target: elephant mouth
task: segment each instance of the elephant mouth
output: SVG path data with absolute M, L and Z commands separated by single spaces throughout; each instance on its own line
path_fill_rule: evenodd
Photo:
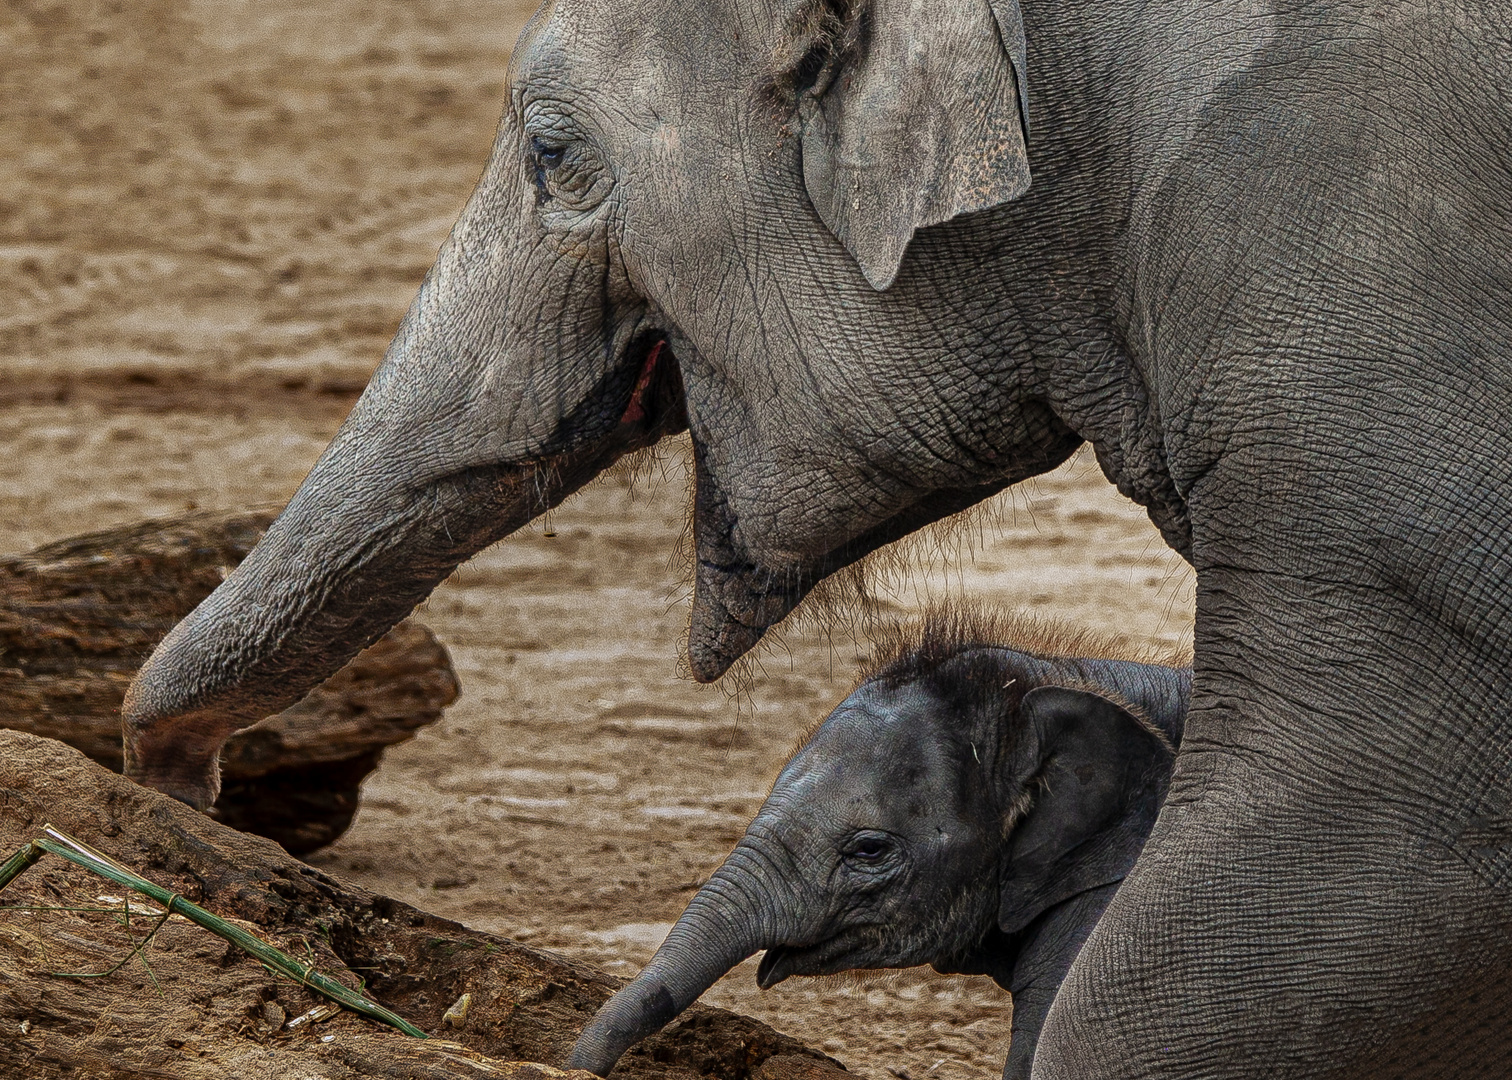
M 759 964 L 756 979 L 760 989 L 767 990 L 796 973 L 792 960 L 794 950 L 784 946 L 777 946 L 766 950 Z
M 853 958 L 865 951 L 875 951 L 877 935 L 874 927 L 856 927 L 836 936 L 810 945 L 800 946 L 785 944 L 767 948 L 759 964 L 756 977 L 759 989 L 766 990 L 793 976 L 816 976 L 833 974 L 859 967 L 876 967 L 875 963 L 856 962 Z
M 626 348 L 626 363 L 615 380 L 623 380 L 632 372 L 628 395 L 612 430 L 619 440 L 641 443 L 650 435 L 650 441 L 687 429 L 685 394 L 679 365 L 665 337 L 658 333 L 642 333 Z M 619 382 L 621 388 L 628 382 Z
M 687 429 L 686 400 L 681 368 L 664 333 L 643 329 L 617 348 L 619 361 L 583 399 L 581 403 L 558 420 L 555 431 L 533 451 L 502 463 L 484 460 L 465 462 L 442 475 L 450 477 L 484 468 L 533 483 L 543 468 L 560 468 L 569 457 L 593 462 L 600 470 L 622 455 L 652 445 L 659 440 Z
M 658 427 L 657 420 L 673 419 L 665 415 L 670 411 L 683 414 L 685 410 L 680 374 L 665 337 L 651 336 L 637 342 L 636 349 L 641 355 L 637 376 L 630 397 L 620 418 L 619 424 Z M 678 415 L 680 426 L 686 426 L 686 415 Z

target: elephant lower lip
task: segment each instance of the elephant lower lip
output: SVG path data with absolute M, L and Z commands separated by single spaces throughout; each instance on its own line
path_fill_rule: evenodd
M 695 514 L 697 567 L 687 655 L 695 680 L 706 683 L 716 680 L 761 639 L 767 630 L 793 611 L 817 582 L 882 546 L 921 527 L 969 507 L 1007 487 L 1018 476 L 1006 476 L 977 487 L 937 490 L 845 543 L 806 561 L 777 566 L 762 563 L 734 540 L 737 523 L 717 480 L 706 468 L 700 444 L 695 437 L 695 464 L 697 471 L 697 507 Z
M 827 974 L 846 969 L 850 966 L 844 959 L 850 952 L 845 943 L 846 934 L 804 946 L 780 945 L 767 949 L 758 967 L 757 976 L 758 986 L 764 991 L 794 976 Z
M 760 989 L 767 990 L 788 978 L 791 973 L 791 964 L 783 962 L 790 959 L 791 950 L 783 945 L 767 949 L 759 965 L 756 978 Z

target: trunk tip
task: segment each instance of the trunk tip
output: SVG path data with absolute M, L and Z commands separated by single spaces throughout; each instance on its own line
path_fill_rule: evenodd
M 579 1036 L 569 1059 L 568 1067 L 584 1069 L 605 1078 L 623 1054 L 641 1040 L 661 1030 L 681 1012 L 667 986 L 657 980 L 645 986 L 639 978 L 607 1000 Z
M 173 666 L 163 664 L 161 646 L 130 684 L 121 708 L 125 775 L 143 785 L 159 791 L 204 812 L 214 802 L 220 791 L 218 759 L 221 745 L 238 724 L 211 711 L 179 708 L 183 696 L 181 680 L 173 678 Z

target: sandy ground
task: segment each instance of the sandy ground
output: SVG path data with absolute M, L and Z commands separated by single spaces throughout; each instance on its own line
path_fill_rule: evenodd
M 510 45 L 531 8 L 514 0 L 131 0 L 14 0 L 0 12 L 0 443 L 0 550 L 15 551 L 90 528 L 191 507 L 233 508 L 285 500 L 329 438 L 378 357 L 487 157 Z M 850 690 L 866 624 L 844 619 L 789 628 L 759 656 L 748 688 L 698 687 L 678 674 L 688 581 L 680 546 L 687 506 L 685 448 L 672 445 L 638 478 L 610 475 L 541 521 L 479 556 L 434 595 L 422 615 L 451 648 L 465 691 L 444 721 L 388 757 L 351 832 L 313 862 L 446 916 L 633 974 L 753 813 L 798 734 Z M 1190 639 L 1193 579 L 1136 508 L 1115 494 L 1086 454 L 1031 486 L 1003 497 L 964 527 L 908 544 L 906 565 L 869 578 L 878 616 L 905 616 L 931 597 L 963 595 L 1096 628 L 1136 646 L 1177 646 Z M 748 961 L 705 998 L 765 1019 L 877 1079 L 994 1075 L 1007 1043 L 1008 999 L 988 982 L 915 971 L 791 981 L 763 995 Z

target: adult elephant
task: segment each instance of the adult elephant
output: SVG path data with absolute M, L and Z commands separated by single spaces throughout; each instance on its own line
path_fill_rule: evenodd
M 288 704 L 402 616 L 461 560 L 566 495 L 619 455 L 687 424 L 696 452 L 696 577 L 690 657 L 696 677 L 713 680 L 825 575 L 898 536 L 1060 463 L 1082 442 L 1198 570 L 1194 703 L 1169 799 L 1143 855 L 1069 974 L 1043 1031 L 1035 1077 L 1502 1077 L 1512 1071 L 1512 591 L 1512 481 L 1506 453 L 1512 333 L 1512 11 L 1506 3 L 1323 3 L 1281 0 L 1027 0 L 1022 19 L 1012 0 L 554 0 L 529 25 L 510 66 L 510 100 L 487 171 L 364 396 L 277 523 L 226 583 L 167 638 L 133 685 L 125 716 L 132 773 L 201 806 L 214 793 L 214 752 L 229 731 Z

